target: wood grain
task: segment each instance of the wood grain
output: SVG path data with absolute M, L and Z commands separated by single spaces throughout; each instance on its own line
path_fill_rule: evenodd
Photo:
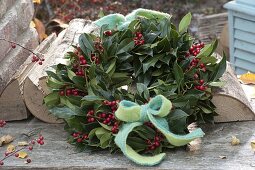
M 63 129 L 63 125 L 48 124 L 33 120 L 31 121 L 25 121 L 10 123 L 7 128 L 3 128 L 2 134 L 13 134 L 17 139 L 13 142 L 17 143 L 17 142 L 25 139 L 20 134 L 25 133 L 36 128 L 43 128 L 42 134 L 45 138 L 45 145 L 40 147 L 34 147 L 33 151 L 28 153 L 32 160 L 31 164 L 23 164 L 24 161 L 20 159 L 11 158 L 5 161 L 5 165 L 1 168 L 5 169 L 26 170 L 75 170 L 102 169 L 106 170 L 115 169 L 173 169 L 178 169 L 182 170 L 186 169 L 221 170 L 231 169 L 232 170 L 254 170 L 255 166 L 255 158 L 254 151 L 251 150 L 250 142 L 255 139 L 255 121 L 215 124 L 217 125 L 207 125 L 202 127 L 206 135 L 200 142 L 195 143 L 197 149 L 192 151 L 187 151 L 181 148 L 167 151 L 167 156 L 163 162 L 160 165 L 152 167 L 142 167 L 133 163 L 120 153 L 115 154 L 111 154 L 107 151 L 103 151 L 90 153 L 77 153 L 73 146 L 69 145 L 66 141 L 66 133 Z M 241 145 L 233 146 L 230 144 L 232 135 L 234 135 L 241 140 Z M 4 153 L 6 146 L 4 147 L 0 147 L 0 152 Z M 222 159 L 218 156 L 226 156 L 226 159 Z

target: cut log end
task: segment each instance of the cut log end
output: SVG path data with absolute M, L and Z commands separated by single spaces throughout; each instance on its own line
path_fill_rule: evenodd
M 0 96 L 0 119 L 8 121 L 12 121 L 17 120 L 27 119 L 29 116 L 30 115 L 26 108 L 24 101 L 23 101 L 21 93 L 19 88 L 19 84 L 17 80 L 13 80 L 15 81 L 11 81 Z
M 251 109 L 250 107 L 249 107 L 240 100 L 231 96 L 223 94 L 215 94 L 212 100 L 214 104 L 215 106 L 216 104 L 216 112 L 220 115 L 216 116 L 215 117 L 215 122 L 225 122 L 242 121 L 255 120 L 255 115 Z
M 24 97 L 26 105 L 30 112 L 37 118 L 45 122 L 50 123 L 61 123 L 64 121 L 60 119 L 58 119 L 48 112 L 48 108 L 44 105 L 43 104 L 43 100 L 44 96 L 41 90 L 39 90 L 29 78 L 26 78 L 25 82 L 24 83 Z

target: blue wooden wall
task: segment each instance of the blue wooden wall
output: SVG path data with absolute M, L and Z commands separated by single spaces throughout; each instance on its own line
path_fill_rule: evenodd
M 255 0 L 238 0 L 232 1 L 223 6 L 228 9 L 229 34 L 230 39 L 229 43 L 230 47 L 230 61 L 237 75 L 238 74 L 242 74 L 248 71 L 255 73 Z

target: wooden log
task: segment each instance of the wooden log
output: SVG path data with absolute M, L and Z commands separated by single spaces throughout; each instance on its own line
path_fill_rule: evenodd
M 6 120 L 7 121 L 18 120 L 27 119 L 30 114 L 28 112 L 23 99 L 22 92 L 24 80 L 24 78 L 31 68 L 38 63 L 32 63 L 31 61 L 31 57 L 33 56 L 31 56 L 27 58 L 27 59 L 20 67 L 18 70 L 4 89 L 2 93 L 0 95 L 0 119 Z M 52 41 L 56 38 L 56 34 L 52 34 L 43 41 L 34 51 L 36 53 L 40 53 L 42 54 L 46 52 L 50 45 Z
M 247 98 L 242 87 L 232 69 L 229 63 L 228 62 L 226 71 L 221 79 L 222 81 L 226 82 L 225 86 L 222 88 L 215 91 L 212 101 L 216 107 L 216 111 L 219 115 L 215 117 L 215 122 L 227 122 L 238 121 L 255 120 L 255 114 L 252 107 Z
M 61 123 L 63 120 L 58 120 L 52 115 L 48 111 L 47 107 L 43 103 L 43 97 L 49 93 L 48 89 L 46 85 L 46 70 L 49 70 L 51 66 L 55 65 L 59 63 L 64 63 L 67 61 L 63 58 L 66 52 L 74 50 L 71 45 L 79 43 L 78 42 L 79 35 L 86 32 L 87 33 L 94 31 L 98 29 L 91 21 L 80 19 L 75 19 L 70 22 L 69 27 L 65 30 L 60 33 L 56 40 L 52 43 L 50 48 L 45 56 L 45 60 L 43 65 L 35 65 L 29 72 L 25 79 L 23 88 L 24 96 L 25 103 L 30 112 L 36 117 L 41 120 L 45 122 L 52 123 Z

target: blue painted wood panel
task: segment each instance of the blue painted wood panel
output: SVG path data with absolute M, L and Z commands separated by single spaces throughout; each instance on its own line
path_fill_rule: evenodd
M 255 43 L 255 37 L 253 33 L 248 32 L 236 29 L 235 28 L 234 34 L 234 38 L 240 40 L 245 41 L 251 43 Z
M 255 54 L 253 53 L 248 52 L 244 50 L 239 50 L 241 49 L 236 48 L 234 53 L 234 57 L 237 58 L 241 58 L 239 59 L 245 60 L 254 64 L 255 64 Z
M 223 6 L 228 9 L 229 30 L 230 58 L 230 62 L 234 69 L 237 74 L 242 74 L 248 71 L 255 72 L 255 0 L 238 0 L 232 1 Z

